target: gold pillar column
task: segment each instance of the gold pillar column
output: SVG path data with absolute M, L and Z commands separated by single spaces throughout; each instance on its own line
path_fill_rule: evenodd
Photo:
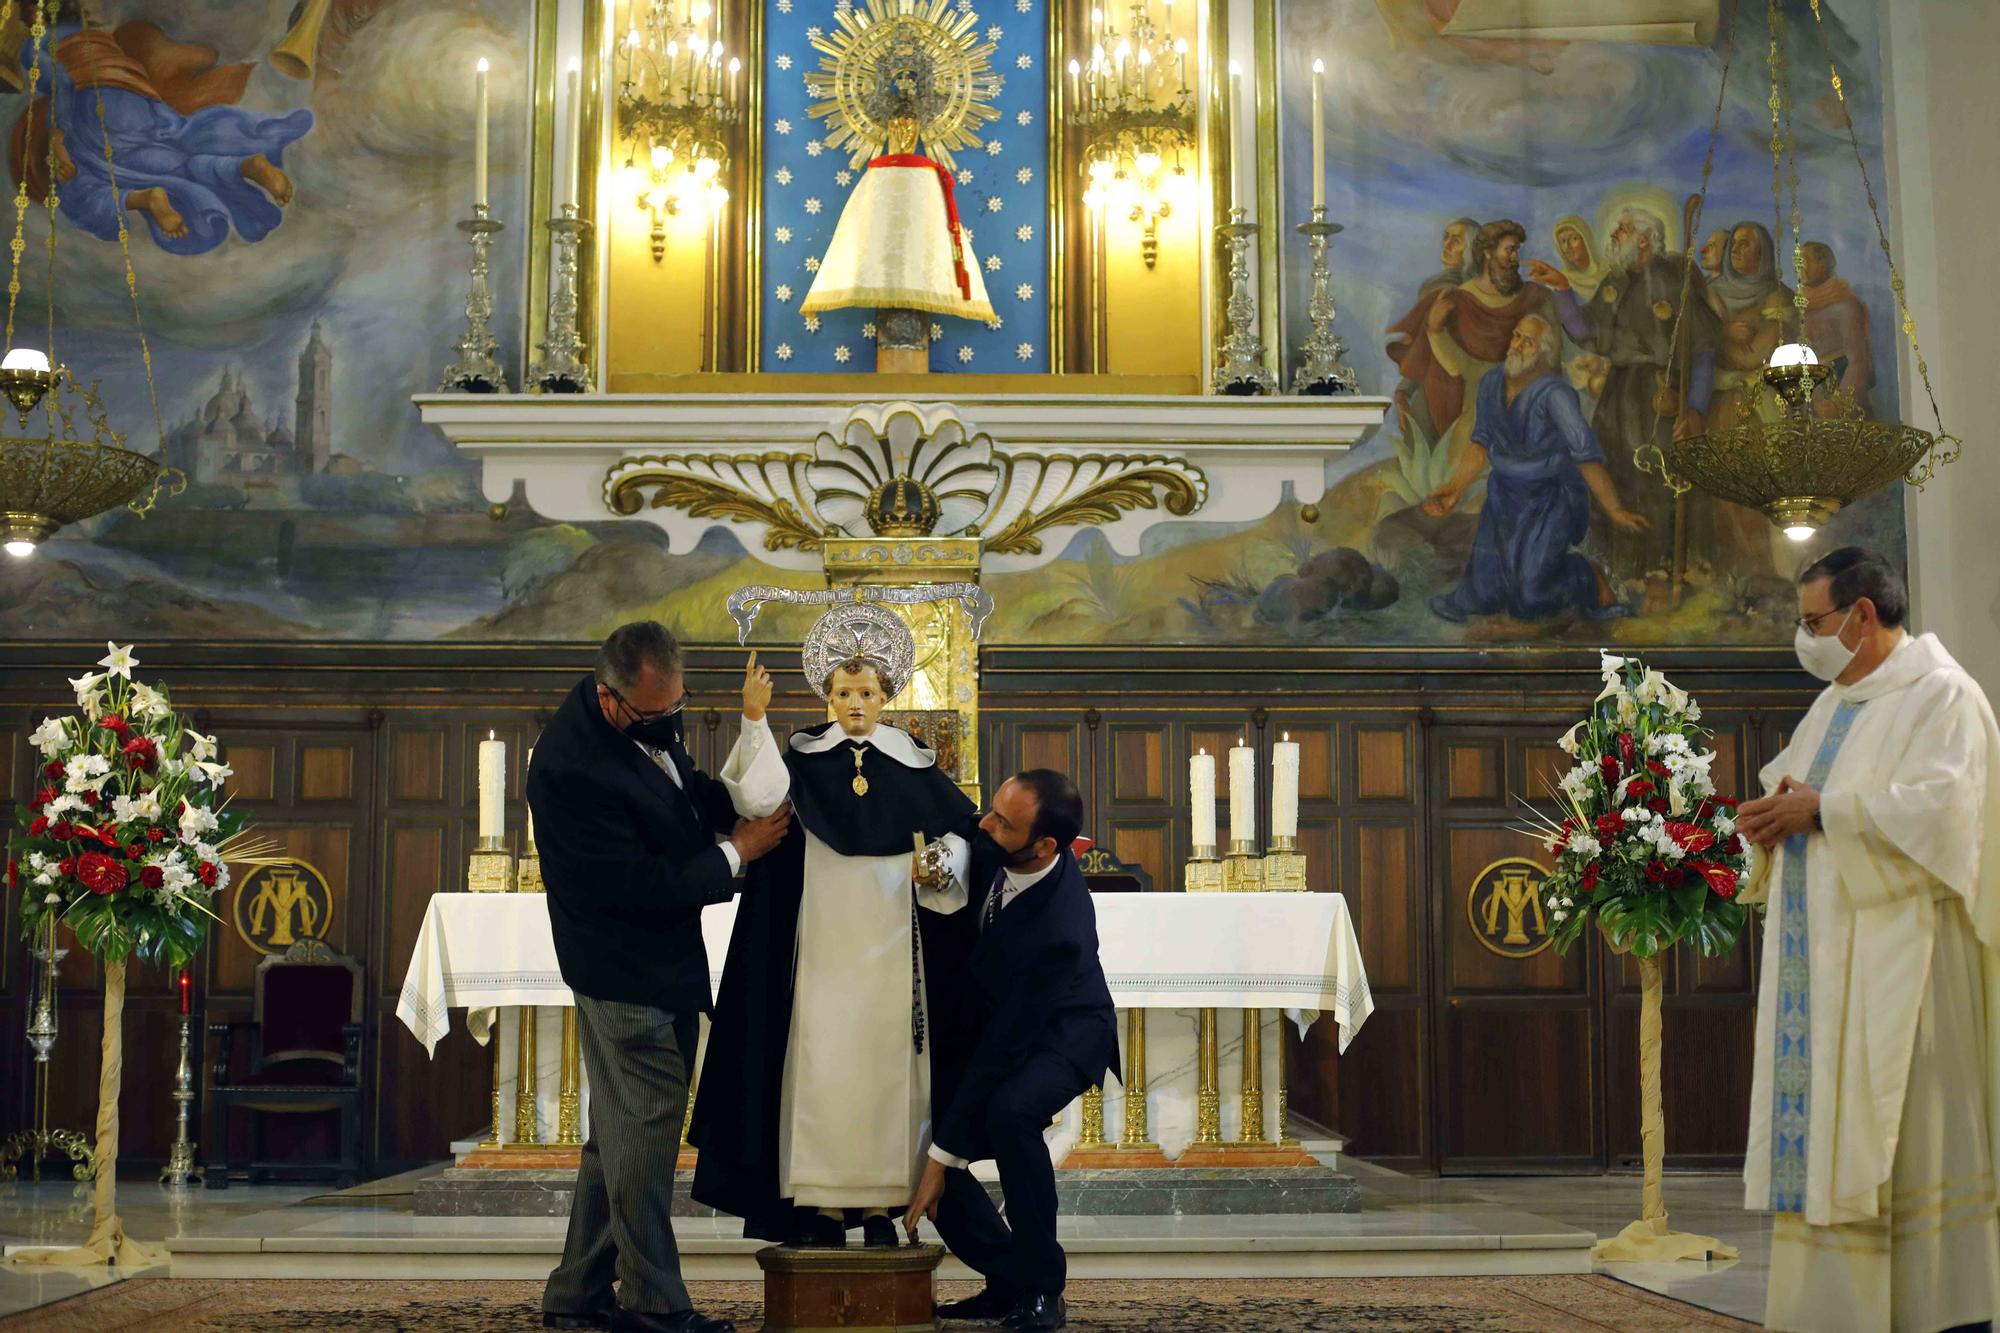
M 1240 1121 L 1238 1142 L 1244 1146 L 1259 1147 L 1268 1146 L 1271 1141 L 1264 1133 L 1263 1083 L 1261 1048 L 1261 1010 L 1247 1009 L 1243 1011 L 1242 1074 L 1240 1097 Z
M 536 1007 L 523 1005 L 518 1012 L 517 1082 L 515 1099 L 514 1140 L 519 1145 L 536 1145 L 540 1142 L 537 1122 Z
M 1277 1084 L 1275 1096 L 1275 1137 L 1280 1147 L 1293 1148 L 1300 1147 L 1299 1141 L 1288 1133 L 1288 1083 L 1286 1071 L 1284 1026 L 1286 1019 L 1282 1010 L 1277 1025 L 1278 1052 L 1277 1069 Z
M 1203 1007 L 1199 1012 L 1197 1029 L 1198 1049 L 1197 1126 L 1193 1143 L 1197 1146 L 1217 1145 L 1221 1142 L 1220 1121 L 1219 1061 L 1217 1031 L 1217 1010 Z
M 580 1041 L 576 1011 L 573 1006 L 564 1008 L 562 1023 L 559 1104 L 558 1145 L 574 1146 L 582 1143 L 581 1124 L 581 1086 Z
M 1123 1083 L 1123 1122 L 1118 1147 L 1124 1151 L 1158 1155 L 1161 1151 L 1158 1145 L 1150 1140 L 1147 1099 L 1148 1087 L 1145 1011 L 1139 1007 L 1127 1010 L 1124 1078 Z
M 1082 1094 L 1080 1101 L 1080 1133 L 1075 1147 L 1080 1150 L 1100 1149 L 1106 1147 L 1103 1115 L 1104 1097 L 1101 1085 L 1093 1085 Z
M 488 1038 L 492 1046 L 491 1097 L 492 1122 L 489 1138 L 479 1147 L 496 1149 L 504 1145 L 505 1139 L 501 1085 L 503 1071 L 501 1041 L 501 1013 L 496 1007 Z

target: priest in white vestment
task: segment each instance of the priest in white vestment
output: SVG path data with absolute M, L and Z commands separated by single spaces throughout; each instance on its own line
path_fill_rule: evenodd
M 897 1244 L 888 1213 L 908 1204 L 930 1138 L 932 1027 L 926 1000 L 921 912 L 948 915 L 962 911 L 974 806 L 910 735 L 879 720 L 885 705 L 908 682 L 915 646 L 902 622 L 878 605 L 846 604 L 828 612 L 806 641 L 807 678 L 834 709 L 835 721 L 776 740 L 763 711 L 772 691 L 768 674 L 753 661 L 746 675 L 743 729 L 720 775 L 739 812 L 776 810 L 789 799 L 796 815 L 792 838 L 747 887 L 725 970 L 696 1115 L 697 1199 L 745 1218 L 749 1234 L 809 1245 L 844 1245 L 847 1212 L 858 1211 L 868 1245 Z M 927 838 L 924 874 L 936 887 L 917 882 L 914 834 Z
M 2000 984 L 2000 869 L 1985 834 L 2000 823 L 2000 734 L 1986 696 L 1932 634 L 1914 638 L 1903 629 L 1907 600 L 1900 573 L 1881 555 L 1848 547 L 1824 557 L 1802 575 L 1797 650 L 1805 668 L 1828 683 L 1788 743 L 1760 775 L 1766 796 L 1741 806 L 1738 830 L 1754 847 L 1745 900 L 1767 903 L 1746 1168 L 1746 1208 L 1774 1213 L 1766 1325 L 1800 1333 L 1924 1333 L 1982 1324 L 2000 1314 L 2000 1204 L 1994 1171 L 2000 1126 L 1994 1015 Z

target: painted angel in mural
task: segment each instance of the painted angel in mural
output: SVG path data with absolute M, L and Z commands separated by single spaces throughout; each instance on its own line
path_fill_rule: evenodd
M 308 108 L 270 114 L 240 106 L 255 64 L 220 64 L 214 48 L 176 40 L 148 21 L 127 22 L 111 29 L 85 27 L 67 5 L 55 14 L 39 53 L 40 92 L 16 119 L 8 138 L 10 169 L 35 201 L 45 200 L 54 184 L 63 217 L 102 241 L 117 240 L 121 212 L 138 213 L 158 248 L 182 256 L 215 250 L 234 232 L 248 242 L 260 241 L 279 225 L 296 189 L 282 165 L 286 149 L 310 131 L 315 119 Z M 0 24 L 0 78 L 23 92 L 38 58 L 22 9 L 30 0 L 13 0 Z M 283 71 L 286 48 L 310 48 L 333 0 L 309 0 L 272 60 Z

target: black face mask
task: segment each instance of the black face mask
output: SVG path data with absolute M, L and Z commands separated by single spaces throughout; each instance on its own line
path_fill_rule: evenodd
M 672 712 L 663 716 L 637 721 L 624 728 L 624 735 L 658 751 L 684 745 L 684 724 L 683 709 L 677 708 Z

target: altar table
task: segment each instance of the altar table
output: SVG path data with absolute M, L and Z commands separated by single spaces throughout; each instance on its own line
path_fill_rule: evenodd
M 1101 959 L 1114 1002 L 1121 1010 L 1283 1010 L 1304 1031 L 1323 1014 L 1331 1014 L 1338 1028 L 1338 1048 L 1344 1051 L 1373 1008 L 1355 933 L 1343 897 L 1324 893 L 1194 894 L 1094 894 Z M 398 1001 L 397 1016 L 430 1053 L 449 1030 L 451 1008 L 465 1008 L 475 1040 L 487 1041 L 497 1007 L 538 1007 L 537 1102 L 546 1102 L 558 1083 L 556 1025 L 572 1001 L 555 958 L 546 903 L 540 894 L 438 893 L 429 904 Z M 1160 1025 L 1148 1038 L 1153 1138 L 1171 1152 L 1186 1145 L 1194 1133 L 1192 1026 Z M 704 909 L 702 924 L 713 986 L 717 988 L 735 916 L 734 900 Z M 1259 1041 L 1263 1086 L 1282 1086 L 1277 1042 Z M 1122 1121 L 1122 1108 L 1107 1098 L 1107 1130 L 1114 1138 Z M 504 1054 L 495 1064 L 503 1085 L 516 1063 Z M 551 1103 L 540 1122 L 553 1128 L 558 1113 Z

